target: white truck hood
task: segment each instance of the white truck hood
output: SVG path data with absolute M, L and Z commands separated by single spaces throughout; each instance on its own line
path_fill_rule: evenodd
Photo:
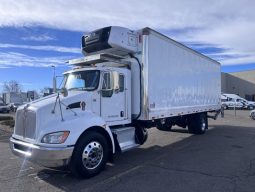
M 70 91 L 67 97 L 65 97 L 60 94 L 59 97 L 62 104 L 60 109 L 59 101 L 56 102 L 57 94 L 52 95 L 32 102 L 25 105 L 19 107 L 17 111 L 16 118 L 16 123 L 14 131 L 14 136 L 19 139 L 24 140 L 28 140 L 32 143 L 36 142 L 41 132 L 51 128 L 52 132 L 56 131 L 60 124 L 63 124 L 63 122 L 67 122 L 75 118 L 79 118 L 83 113 L 91 111 L 92 95 L 96 93 L 92 92 L 76 91 Z M 85 112 L 80 108 L 80 102 L 86 102 Z M 24 119 L 24 114 L 26 110 L 31 114 L 26 114 L 27 118 L 31 119 Z M 66 106 L 72 106 L 71 109 Z M 55 111 L 54 108 L 55 103 L 56 104 Z M 61 108 L 62 110 L 62 117 L 61 114 Z M 23 130 L 26 129 L 26 131 Z
M 82 101 L 86 100 L 91 96 L 91 92 L 77 91 L 70 91 L 69 93 L 68 91 L 68 95 L 69 96 L 65 97 L 61 94 L 59 94 L 59 96 L 60 100 L 63 104 L 68 105 L 74 102 Z M 53 104 L 54 107 L 54 105 L 58 94 L 54 94 L 34 101 L 29 103 L 29 105 L 33 107 L 38 109 Z

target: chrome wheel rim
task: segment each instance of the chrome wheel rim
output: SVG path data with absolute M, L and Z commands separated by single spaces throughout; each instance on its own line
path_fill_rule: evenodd
M 94 169 L 98 167 L 102 161 L 103 157 L 103 149 L 100 143 L 96 141 L 93 141 L 86 145 L 86 146 L 83 151 L 82 157 L 82 161 L 85 168 L 88 169 Z

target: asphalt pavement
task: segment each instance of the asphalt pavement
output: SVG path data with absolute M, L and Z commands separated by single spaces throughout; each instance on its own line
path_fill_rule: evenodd
M 168 132 L 160 131 L 154 128 L 150 129 L 148 141 L 144 145 L 130 151 L 115 156 L 114 163 L 108 164 L 105 170 L 99 175 L 89 179 L 82 180 L 76 178 L 66 170 L 58 170 L 48 169 L 18 158 L 11 153 L 8 142 L 11 133 L 5 128 L 0 128 L 0 191 L 92 191 L 134 192 L 138 191 L 145 192 L 163 191 L 180 192 L 239 192 L 255 192 L 255 121 L 249 118 L 249 111 L 237 111 L 237 116 L 234 115 L 234 111 L 225 111 L 225 118 L 216 120 L 209 120 L 209 130 L 203 135 L 193 135 L 188 133 L 186 129 L 174 127 L 172 132 Z

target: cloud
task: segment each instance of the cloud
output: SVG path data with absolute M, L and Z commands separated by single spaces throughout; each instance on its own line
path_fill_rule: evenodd
M 23 37 L 20 39 L 27 41 L 27 40 L 34 41 L 43 42 L 53 40 L 57 40 L 55 38 L 47 35 L 40 35 L 36 36 L 33 36 Z
M 67 64 L 65 62 L 70 59 L 72 59 L 72 57 L 64 56 L 66 57 L 35 57 L 24 54 L 19 53 L 15 52 L 0 52 L 0 59 L 1 57 L 0 64 L 0 68 L 7 68 L 16 66 L 19 67 L 23 66 L 36 67 L 49 67 L 53 65 L 58 66 L 63 66 Z
M 0 69 L 6 69 L 11 67 L 5 66 L 0 66 Z
M 170 0 L 154 0 L 138 1 L 134 0 L 124 1 L 107 0 L 103 1 L 99 0 L 78 0 L 74 1 L 70 0 L 54 0 L 35 1 L 20 0 L 12 1 L 6 0 L 2 0 L 0 7 L 0 27 L 11 26 L 40 26 L 77 31 L 86 31 L 111 25 L 115 25 L 127 27 L 133 29 L 139 29 L 147 26 L 160 31 L 170 31 L 167 35 L 172 35 L 178 40 L 184 42 L 198 42 L 205 45 L 209 44 L 223 49 L 223 51 L 215 51 L 216 54 L 225 54 L 222 61 L 223 65 L 237 64 L 241 64 L 247 61 L 255 63 L 254 57 L 255 53 L 255 37 L 254 33 L 255 29 L 255 14 L 254 9 L 255 5 L 255 1 L 245 0 L 241 1 L 231 0 L 212 1 L 196 0 L 192 1 Z M 229 54 L 229 50 L 233 51 L 237 54 L 235 58 Z M 171 30 L 182 30 L 178 34 L 174 34 Z
M 33 84 L 34 83 L 30 83 L 22 82 L 21 85 L 26 86 L 32 86 Z
M 214 24 L 229 23 L 248 19 L 252 21 L 255 15 L 253 9 L 255 2 L 247 0 L 239 1 L 230 0 L 214 1 L 210 2 L 202 0 L 186 1 L 174 0 L 170 1 L 166 0 L 154 0 L 138 1 L 134 0 L 124 1 L 107 0 L 103 1 L 99 0 L 76 0 L 75 2 L 71 0 L 61 1 L 63 0 L 49 0 L 39 1 L 15 0 L 10 2 L 9 0 L 1 0 L 0 26 L 22 26 L 41 25 L 49 27 L 83 31 L 89 29 L 93 29 L 107 25 L 119 25 L 134 28 L 139 28 L 147 26 L 159 29 L 175 29 L 191 27 L 193 28 L 218 27 Z
M 81 53 L 81 49 L 79 48 L 70 47 L 54 46 L 49 45 L 43 46 L 24 45 L 10 44 L 1 44 L 0 42 L 0 48 L 11 48 L 28 49 L 36 50 L 51 51 L 60 52 L 69 53 L 73 53 L 77 54 Z

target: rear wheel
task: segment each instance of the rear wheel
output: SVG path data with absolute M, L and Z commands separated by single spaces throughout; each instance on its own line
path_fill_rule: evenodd
M 95 132 L 90 131 L 92 132 L 88 132 L 81 137 L 75 147 L 70 164 L 70 168 L 73 174 L 79 177 L 89 178 L 100 173 L 102 169 L 104 169 L 105 166 L 108 159 L 109 153 L 109 147 L 106 139 L 102 134 Z
M 207 128 L 208 130 L 208 123 L 207 114 L 205 113 L 198 113 L 200 114 L 195 114 L 190 117 L 188 124 L 188 129 L 190 133 L 197 134 L 204 134 L 206 130 Z

